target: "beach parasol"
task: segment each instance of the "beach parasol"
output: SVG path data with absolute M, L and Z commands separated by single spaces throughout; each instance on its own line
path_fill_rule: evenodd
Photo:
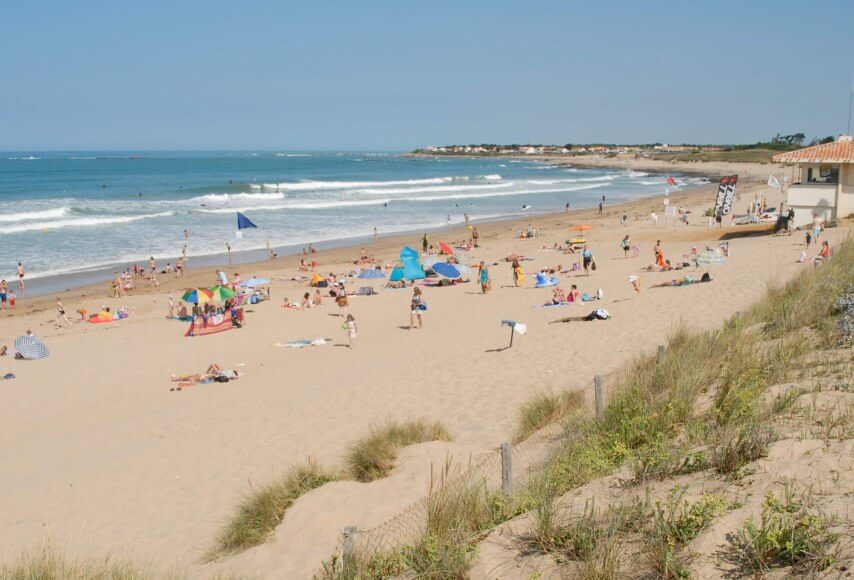
M 187 289 L 181 299 L 183 301 L 195 304 L 203 304 L 212 301 L 213 295 L 210 289 L 202 288 Z
M 28 334 L 19 337 L 15 339 L 14 344 L 16 350 L 24 359 L 31 360 L 36 360 L 46 358 L 49 354 L 49 350 L 39 339 L 32 335 Z
M 215 286 L 210 289 L 212 296 L 211 301 L 216 302 L 223 302 L 236 296 L 236 292 L 224 286 Z
M 576 225 L 569 228 L 571 232 L 572 231 L 582 232 L 584 231 L 593 229 L 592 226 L 585 224 L 578 224 L 580 225 Z
M 242 287 L 247 288 L 252 288 L 268 284 L 270 281 L 269 279 L 261 278 L 257 278 L 253 277 L 246 281 L 241 284 Z
M 448 279 L 455 280 L 461 277 L 460 271 L 454 266 L 455 265 L 439 262 L 434 264 L 432 268 L 434 272 L 438 275 Z
M 472 261 L 472 256 L 464 252 L 458 250 L 454 254 L 458 261 L 462 263 L 468 263 Z
M 366 269 L 359 273 L 357 277 L 360 279 L 380 279 L 385 277 L 385 273 L 378 269 L 373 268 L 371 269 Z
M 454 267 L 459 271 L 461 275 L 468 276 L 472 276 L 476 273 L 473 268 L 467 265 L 463 264 L 454 264 Z
M 433 254 L 429 254 L 421 259 L 421 264 L 423 268 L 427 269 L 431 269 L 433 265 L 438 263 L 446 261 L 439 256 Z

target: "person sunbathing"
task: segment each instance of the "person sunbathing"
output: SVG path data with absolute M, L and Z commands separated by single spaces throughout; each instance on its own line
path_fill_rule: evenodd
M 301 305 L 299 304 L 294 303 L 290 302 L 289 298 L 284 296 L 283 301 L 283 302 L 281 306 L 282 308 L 293 309 L 301 309 Z
M 580 292 L 575 284 L 571 285 L 571 290 L 569 295 L 567 299 L 568 302 L 578 303 L 582 303 L 582 297 Z
M 239 371 L 235 370 L 224 370 L 218 363 L 211 363 L 204 373 L 178 376 L 173 374 L 170 381 L 179 383 L 178 388 L 179 390 L 185 387 L 212 382 L 218 380 L 224 382 L 239 379 L 240 375 Z

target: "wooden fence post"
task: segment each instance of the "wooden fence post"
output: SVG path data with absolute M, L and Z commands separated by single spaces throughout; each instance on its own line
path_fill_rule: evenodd
M 511 448 L 510 443 L 504 441 L 501 445 L 502 469 L 502 490 L 505 495 L 509 495 L 511 490 L 512 474 L 512 469 Z
M 664 362 L 666 354 L 666 346 L 662 345 L 658 345 L 657 356 L 657 363 L 660 364 Z
M 350 563 L 353 551 L 354 551 L 355 537 L 358 530 L 356 526 L 347 526 L 344 530 L 343 559 L 343 570 L 345 575 L 349 574 Z
M 603 387 L 603 377 L 597 374 L 594 378 L 595 411 L 596 420 L 602 421 L 604 414 Z

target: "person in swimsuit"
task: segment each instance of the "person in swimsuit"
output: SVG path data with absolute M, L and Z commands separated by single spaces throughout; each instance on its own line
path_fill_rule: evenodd
M 58 328 L 63 320 L 69 327 L 74 326 L 67 316 L 64 306 L 59 297 L 56 298 L 56 303 L 58 315 L 54 322 Z
M 5 279 L 0 280 L 0 310 L 6 310 L 6 307 L 8 295 L 8 284 Z
M 24 267 L 20 261 L 17 267 L 17 275 L 19 282 L 19 290 L 21 295 L 23 296 L 25 288 L 24 279 L 25 275 L 25 271 Z

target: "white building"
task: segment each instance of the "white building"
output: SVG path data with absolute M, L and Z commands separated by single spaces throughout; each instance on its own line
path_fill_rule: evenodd
M 825 220 L 834 220 L 854 214 L 854 141 L 851 136 L 842 135 L 834 142 L 810 147 L 772 156 L 774 163 L 795 164 L 797 168 L 793 182 L 788 188 L 787 204 L 795 210 L 795 225 L 800 226 L 808 224 L 812 219 L 812 213 L 817 214 Z

